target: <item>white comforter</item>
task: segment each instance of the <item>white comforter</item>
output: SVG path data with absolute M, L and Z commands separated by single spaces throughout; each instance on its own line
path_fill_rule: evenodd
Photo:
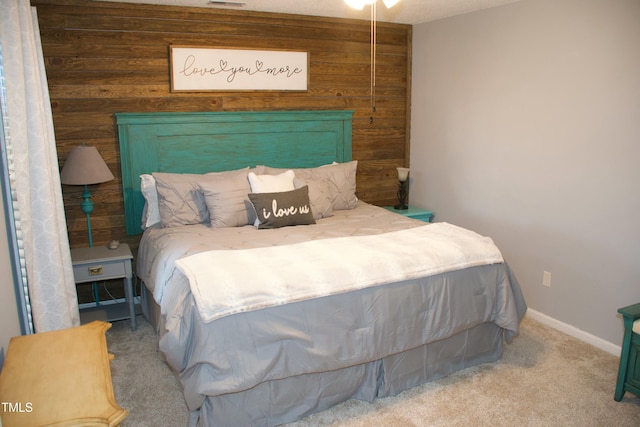
M 481 236 L 469 230 L 445 223 L 436 223 L 410 229 L 375 235 L 332 238 L 280 246 L 235 250 L 216 250 L 203 252 L 176 260 L 176 265 L 187 278 L 203 322 L 209 322 L 231 314 L 357 290 L 370 286 L 428 276 L 469 267 L 504 262 L 501 253 L 490 238 Z

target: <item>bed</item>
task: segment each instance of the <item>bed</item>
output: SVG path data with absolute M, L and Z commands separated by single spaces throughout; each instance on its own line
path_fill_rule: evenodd
M 157 329 L 160 352 L 179 379 L 194 426 L 278 425 L 291 422 L 351 398 L 369 400 L 392 395 L 467 367 L 500 359 L 504 345 L 515 337 L 527 307 L 517 281 L 491 239 L 448 223 L 427 224 L 357 200 L 355 189 L 356 163 L 351 154 L 351 111 L 276 111 L 268 112 L 160 113 L 117 113 L 127 233 L 142 234 L 135 272 L 143 283 L 143 312 Z

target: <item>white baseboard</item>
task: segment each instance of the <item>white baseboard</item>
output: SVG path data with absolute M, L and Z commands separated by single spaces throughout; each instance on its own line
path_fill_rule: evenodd
M 575 338 L 592 345 L 602 350 L 614 355 L 619 356 L 621 351 L 621 347 L 612 343 L 595 336 L 577 328 L 548 316 L 530 308 L 527 311 L 526 315 L 533 319 Z

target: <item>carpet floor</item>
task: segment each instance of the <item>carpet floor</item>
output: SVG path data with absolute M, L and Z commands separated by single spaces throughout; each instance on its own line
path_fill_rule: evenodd
M 469 368 L 446 377 L 408 390 L 396 396 L 376 400 L 372 403 L 351 400 L 288 425 L 292 427 L 331 426 L 336 427 L 405 426 L 591 426 L 640 427 L 640 399 L 628 392 L 620 403 L 613 400 L 619 358 L 531 319 L 524 317 L 520 334 L 504 351 L 503 357 L 498 361 Z M 118 404 L 130 412 L 123 427 L 144 426 L 186 426 L 189 417 L 179 384 L 157 350 L 157 340 L 151 325 L 138 315 L 138 330 L 130 331 L 128 321 L 115 322 L 107 334 L 108 350 L 116 356 L 111 365 L 115 396 Z

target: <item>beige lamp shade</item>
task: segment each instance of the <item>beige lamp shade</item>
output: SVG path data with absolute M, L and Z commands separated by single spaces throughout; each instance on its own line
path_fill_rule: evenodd
M 403 182 L 407 180 L 410 169 L 408 168 L 398 167 L 397 169 L 398 173 L 398 177 L 399 181 Z
M 106 182 L 114 179 L 113 175 L 95 147 L 82 145 L 73 148 L 66 160 L 60 175 L 62 184 L 73 185 L 85 185 L 96 184 Z

